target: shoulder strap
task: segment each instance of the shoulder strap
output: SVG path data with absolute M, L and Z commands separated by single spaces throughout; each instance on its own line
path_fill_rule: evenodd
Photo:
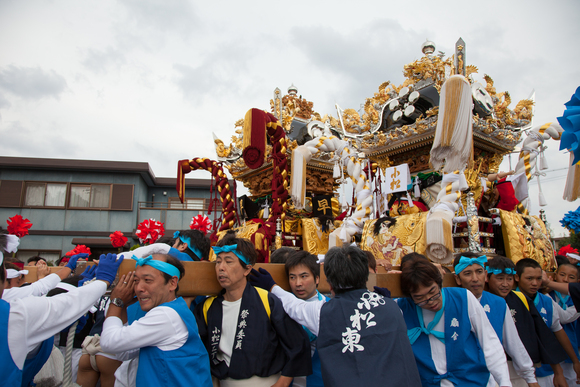
M 522 293 L 518 291 L 513 291 L 513 293 L 519 297 L 529 311 L 529 305 L 526 296 Z
M 261 299 L 269 319 L 270 319 L 271 312 L 268 298 L 268 294 L 269 292 L 261 288 L 255 287 L 255 288 L 259 295 Z
M 207 316 L 208 311 L 211 306 L 213 302 L 216 298 L 216 296 L 212 296 L 214 297 L 209 297 L 204 301 L 203 310 L 204 319 L 206 324 L 208 323 Z
M 263 304 L 265 310 L 268 316 L 268 318 L 270 318 L 271 312 L 268 297 L 268 291 L 265 290 L 260 288 L 255 287 L 255 288 L 259 295 Z M 207 315 L 208 311 L 216 297 L 217 296 L 213 296 L 206 299 L 203 306 L 203 312 L 206 325 L 207 325 Z

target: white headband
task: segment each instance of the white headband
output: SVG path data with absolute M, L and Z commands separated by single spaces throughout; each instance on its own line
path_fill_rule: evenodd
M 568 253 L 565 255 L 569 258 L 576 259 L 574 260 L 580 261 L 580 255 L 575 254 L 571 253 Z
M 55 287 L 68 291 L 66 292 L 70 291 L 78 289 L 75 286 L 65 282 L 61 282 Z
M 27 270 L 22 270 L 18 271 L 14 269 L 8 269 L 6 270 L 7 274 L 7 279 L 11 279 L 16 278 L 22 275 L 26 275 L 30 272 Z

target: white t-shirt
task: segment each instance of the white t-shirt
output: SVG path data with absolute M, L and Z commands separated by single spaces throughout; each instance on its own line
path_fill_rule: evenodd
M 217 355 L 217 359 L 225 361 L 227 366 L 229 367 L 235 339 L 237 324 L 242 298 L 241 298 L 236 301 L 231 302 L 224 300 L 222 302 L 222 330 L 219 345 L 219 350 Z

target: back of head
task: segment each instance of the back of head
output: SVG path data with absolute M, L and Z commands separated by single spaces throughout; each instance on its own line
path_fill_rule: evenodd
M 530 258 L 523 258 L 516 263 L 515 267 L 518 275 L 522 275 L 524 272 L 525 268 L 530 268 L 534 269 L 541 268 L 540 264 L 536 261 Z
M 377 263 L 373 253 L 369 251 L 365 251 L 368 261 L 368 267 L 374 272 L 372 273 L 376 273 L 377 265 Z
M 191 259 L 198 260 L 208 260 L 211 243 L 208 237 L 198 230 L 190 230 L 179 231 L 179 235 L 189 239 L 193 247 L 198 249 L 202 256 L 200 257 L 188 248 L 184 251 L 193 258 Z M 178 238 L 180 244 L 185 243 Z
M 407 254 L 401 258 L 401 260 L 400 267 L 402 271 L 403 269 L 406 264 L 407 263 L 418 259 L 422 259 L 428 261 L 426 262 L 430 262 L 428 258 L 423 255 L 422 255 L 418 253 L 415 252 Z
M 55 296 L 59 294 L 66 293 L 74 287 L 78 287 L 78 283 L 83 277 L 79 275 L 68 277 L 63 280 L 54 288 L 49 291 L 46 296 L 51 297 Z
M 368 260 L 365 252 L 357 247 L 349 246 L 344 247 L 332 247 L 326 254 L 324 262 L 324 271 L 328 283 L 336 294 L 356 289 L 365 289 L 369 274 L 368 267 Z
M 314 277 L 320 277 L 320 267 L 317 261 L 317 257 L 303 250 L 298 251 L 293 251 L 288 257 L 285 263 L 285 270 L 288 277 L 291 269 L 299 265 L 304 265 L 310 270 Z
M 173 246 L 175 243 L 175 238 L 174 238 L 170 236 L 162 236 L 155 241 L 155 243 L 159 243 L 166 244 L 170 246 Z
M 409 296 L 421 287 L 426 287 L 436 283 L 441 289 L 442 285 L 442 279 L 441 274 L 438 268 L 430 262 L 424 256 L 417 254 L 418 255 L 408 260 L 402 268 L 402 272 L 400 278 L 400 284 L 402 293 L 406 296 Z
M 228 245 L 237 245 L 236 250 L 240 252 L 248 261 L 250 265 L 255 266 L 258 256 L 255 247 L 252 242 L 247 239 L 241 238 L 237 238 L 234 234 L 228 233 L 225 237 L 218 241 L 217 246 L 222 247 Z M 245 268 L 248 267 L 239 259 L 241 265 Z
M 289 255 L 294 254 L 295 250 L 289 247 L 284 246 L 282 247 L 277 249 L 273 252 L 271 253 L 270 258 L 270 263 L 285 263 Z

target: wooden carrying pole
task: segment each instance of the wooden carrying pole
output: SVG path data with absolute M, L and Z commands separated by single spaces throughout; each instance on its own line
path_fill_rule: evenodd
M 185 276 L 179 281 L 179 295 L 184 296 L 213 295 L 217 294 L 221 289 L 215 273 L 215 263 L 206 261 L 202 262 L 182 262 L 185 269 Z M 367 289 L 372 290 L 374 285 L 387 288 L 391 291 L 393 297 L 403 297 L 400 288 L 400 273 L 388 273 L 382 266 L 378 266 L 378 274 L 369 273 L 369 278 L 367 282 Z M 261 267 L 268 270 L 278 285 L 289 292 L 290 288 L 285 269 L 284 264 L 261 264 L 259 263 L 255 265 L 256 270 Z M 127 259 L 122 262 L 118 272 L 119 277 L 135 269 L 135 261 Z M 321 265 L 321 276 L 318 288 L 319 291 L 326 294 L 330 293 L 330 288 L 324 274 L 323 265 Z M 33 282 L 37 280 L 36 266 L 28 266 L 24 268 L 29 270 L 29 274 L 25 276 L 25 282 Z M 443 281 L 443 287 L 456 286 L 453 274 L 446 274 Z M 75 271 L 75 275 L 83 272 L 86 264 L 92 265 L 92 262 L 81 264 L 79 261 L 79 265 Z M 62 267 L 51 267 L 51 273 L 57 272 Z
M 185 269 L 185 275 L 179 282 L 179 296 L 194 296 L 215 295 L 222 289 L 215 274 L 215 263 L 206 261 L 204 262 L 182 262 Z M 393 298 L 404 296 L 401 292 L 400 273 L 388 273 L 382 266 L 378 266 L 378 274 L 369 273 L 369 278 L 367 282 L 367 288 L 372 291 L 374 286 L 378 286 L 389 289 Z M 261 267 L 268 270 L 278 285 L 284 289 L 290 291 L 290 287 L 283 264 L 279 263 L 259 263 L 254 266 L 257 269 Z M 320 266 L 320 282 L 318 285 L 318 291 L 326 294 L 330 293 L 330 288 L 324 274 L 324 266 Z M 120 276 L 129 272 L 135 269 L 135 261 L 126 258 L 120 265 L 118 275 Z M 37 280 L 36 266 L 26 266 L 24 267 L 29 273 L 24 277 L 26 282 L 33 282 Z M 452 274 L 446 274 L 443 280 L 443 286 L 457 286 Z M 75 271 L 75 275 L 83 272 L 86 266 L 95 264 L 91 262 L 79 262 L 79 265 Z M 55 273 L 61 269 L 61 267 L 50 267 L 51 273 Z

